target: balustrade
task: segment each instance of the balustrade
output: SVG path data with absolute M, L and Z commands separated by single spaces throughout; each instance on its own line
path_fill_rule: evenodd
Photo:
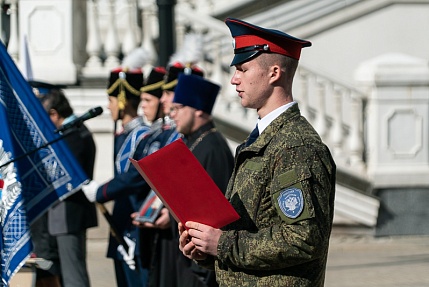
M 8 52 L 15 61 L 17 62 L 19 57 L 19 44 L 18 23 L 18 17 L 17 4 L 18 0 L 11 0 L 9 1 L 10 5 L 9 11 L 10 15 L 10 34 L 8 44 Z
M 157 58 L 153 35 L 155 21 L 152 19 L 155 13 L 154 8 L 154 3 L 145 3 L 139 6 L 135 0 L 93 0 L 88 2 L 88 36 L 86 50 L 89 57 L 82 72 L 84 77 L 90 78 L 104 76 L 108 74 L 109 70 L 120 65 L 121 59 L 135 49 L 141 46 L 151 55 L 147 58 L 153 59 Z M 150 62 L 154 64 L 154 59 Z M 141 17 L 141 23 L 138 22 Z
M 101 48 L 102 48 L 100 35 L 100 31 L 98 23 L 98 6 L 96 1 L 87 1 L 88 7 L 88 22 L 87 36 L 88 34 L 87 40 L 86 51 L 90 57 L 86 63 L 86 67 L 88 70 L 92 69 L 92 70 L 96 69 L 97 70 L 102 67 L 101 54 Z
M 294 96 L 303 111 L 308 111 L 306 117 L 311 122 L 322 138 L 332 150 L 337 164 L 343 168 L 350 169 L 362 176 L 365 175 L 366 169 L 363 159 L 364 158 L 363 113 L 365 95 L 353 88 L 339 83 L 300 66 L 298 70 L 296 81 L 300 88 L 296 90 Z M 308 93 L 314 90 L 314 94 Z
M 365 172 L 365 165 L 363 159 L 364 144 L 363 131 L 364 126 L 363 115 L 363 106 L 364 95 L 352 88 L 316 73 L 300 65 L 296 75 L 294 90 L 294 98 L 299 102 L 302 113 L 312 124 L 332 150 L 337 162 L 342 165 L 350 166 L 361 172 Z M 148 2 L 128 0 L 93 0 L 87 2 L 87 37 L 86 50 L 88 58 L 81 72 L 84 78 L 106 78 L 110 69 L 120 65 L 121 57 L 126 55 L 139 46 L 144 48 L 151 56 L 153 65 L 157 56 L 154 40 L 157 36 L 158 31 L 155 1 Z M 242 108 L 239 98 L 236 93 L 235 87 L 229 83 L 235 69 L 228 66 L 232 58 L 231 51 L 231 38 L 228 30 L 223 22 L 207 16 L 203 16 L 190 9 L 196 4 L 188 1 L 179 1 L 178 5 L 182 5 L 180 9 L 176 9 L 176 42 L 178 47 L 183 46 L 182 40 L 186 32 L 190 30 L 202 34 L 204 41 L 203 59 L 199 65 L 204 69 L 208 78 L 222 86 L 221 92 L 214 111 L 214 116 L 219 118 L 238 128 L 252 130 L 257 117 L 256 112 Z M 10 0 L 10 26 L 9 51 L 14 58 L 18 60 L 19 52 L 17 8 L 18 0 Z

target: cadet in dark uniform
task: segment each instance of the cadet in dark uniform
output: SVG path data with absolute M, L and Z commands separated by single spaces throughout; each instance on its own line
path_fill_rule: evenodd
M 165 84 L 165 80 L 169 77 L 168 71 L 164 68 L 158 67 L 154 67 L 151 72 L 144 85 L 141 89 L 142 94 L 141 95 L 143 111 L 147 119 L 152 123 L 150 132 L 145 141 L 145 148 L 144 155 L 148 155 L 156 151 L 162 147 L 180 138 L 180 136 L 175 129 L 173 121 L 169 118 L 161 99 L 162 99 L 164 92 L 163 88 Z M 155 106 L 149 107 L 149 100 Z M 170 85 L 170 88 L 174 89 L 175 85 Z
M 81 188 L 89 200 L 102 203 L 114 200 L 114 205 L 112 213 L 112 217 L 116 231 L 116 235 L 123 239 L 129 247 L 128 251 L 124 250 L 124 244 L 119 244 L 119 240 L 110 234 L 107 257 L 114 259 L 117 286 L 122 287 L 146 286 L 148 269 L 140 259 L 139 231 L 132 223 L 130 216 L 139 206 L 140 200 L 145 198 L 150 189 L 146 183 L 142 180 L 140 175 L 131 163 L 128 158 L 140 159 L 142 150 L 141 145 L 145 136 L 149 133 L 150 129 L 138 114 L 138 109 L 140 102 L 140 89 L 143 84 L 143 74 L 141 69 L 130 70 L 126 68 L 119 68 L 111 71 L 107 91 L 109 98 L 109 109 L 115 122 L 120 120 L 122 124 L 122 131 L 114 135 L 114 177 L 100 186 L 93 181 Z
M 178 132 L 182 133 L 186 144 L 222 192 L 225 193 L 229 179 L 231 175 L 233 167 L 233 156 L 226 140 L 216 128 L 211 115 L 214 104 L 220 88 L 221 87 L 199 76 L 193 75 L 180 74 L 174 97 L 170 116 L 174 119 Z M 193 284 L 182 275 L 183 286 L 218 286 L 215 275 L 213 271 L 200 267 L 185 257 L 179 255 L 179 262 L 184 268 L 181 274 L 191 271 L 196 275 L 203 284 Z
M 173 62 L 168 68 L 168 72 L 165 81 L 164 85 L 162 86 L 163 92 L 161 99 L 161 103 L 162 103 L 165 115 L 168 116 L 171 110 L 171 106 L 174 98 L 175 92 L 178 82 L 178 77 L 180 73 L 193 74 L 199 76 L 204 77 L 204 73 L 198 66 L 194 65 L 189 66 L 184 64 L 180 62 Z
M 298 39 L 280 31 L 258 27 L 240 20 L 228 18 L 226 22 L 235 41 L 234 50 L 235 55 L 231 65 L 237 69 L 231 80 L 244 107 L 256 109 L 259 116 L 257 127 L 246 142 L 237 147 L 234 170 L 225 195 L 242 218 L 220 230 L 197 222 L 186 222 L 187 232 L 179 222 L 179 246 L 185 256 L 196 260 L 202 265 L 215 268 L 219 286 L 299 286 L 318 287 L 324 285 L 325 271 L 334 210 L 335 184 L 336 167 L 329 150 L 312 126 L 301 116 L 297 103 L 293 101 L 292 83 L 302 48 L 312 45 L 307 41 Z
M 78 286 L 89 287 L 90 283 L 87 270 L 86 257 L 86 229 L 97 226 L 97 219 L 96 208 L 94 204 L 88 201 L 82 191 L 78 191 L 64 200 L 54 205 L 48 210 L 47 225 L 49 234 L 43 236 L 53 236 L 56 242 L 61 270 L 62 286 L 67 287 Z M 57 128 L 75 119 L 72 108 L 60 87 L 46 83 L 31 81 L 30 83 L 46 111 Z M 91 133 L 84 124 L 66 132 L 70 133 L 64 139 L 72 152 L 89 178 L 92 180 L 96 153 L 96 147 Z
M 222 192 L 226 191 L 227 184 L 232 172 L 233 164 L 233 156 L 226 140 L 216 128 L 212 118 L 211 114 L 220 86 L 217 85 L 199 76 L 193 75 L 180 74 L 173 101 L 172 111 L 170 115 L 175 122 L 177 131 L 184 135 L 184 140 L 186 144 L 202 165 L 210 176 L 215 182 Z
M 159 216 L 154 223 L 133 221 L 135 225 L 141 227 L 142 237 L 146 239 L 152 239 L 141 248 L 145 254 L 145 260 L 150 257 L 149 287 L 165 287 L 184 286 L 188 287 L 197 286 L 208 286 L 198 276 L 193 273 L 190 267 L 191 261 L 178 252 L 177 243 L 178 234 L 176 223 L 166 208 L 163 208 Z M 150 154 L 181 137 L 181 134 L 176 130 L 174 122 L 169 116 L 170 111 L 176 88 L 178 84 L 178 75 L 185 72 L 196 75 L 202 79 L 203 73 L 201 70 L 194 66 L 187 68 L 179 62 L 176 62 L 169 66 L 166 76 L 164 78 L 163 85 L 155 89 L 156 85 L 152 84 L 159 73 L 159 68 L 154 68 L 149 77 L 148 81 L 142 89 L 142 104 L 145 115 L 153 122 L 150 135 L 145 140 L 145 150 L 144 155 Z M 158 103 L 158 106 L 151 106 L 148 101 Z M 156 117 L 150 116 L 154 114 L 158 115 Z M 134 218 L 137 214 L 133 214 Z M 204 274 L 208 273 L 204 270 Z
M 176 277 L 175 264 L 174 249 L 171 248 L 172 244 L 172 238 L 170 218 L 167 209 L 163 208 L 159 216 L 153 223 L 137 221 L 132 222 L 140 228 L 141 244 L 141 253 L 142 261 L 148 262 L 150 267 L 149 270 L 148 287 L 152 287 L 175 286 Z M 175 129 L 172 121 L 164 112 L 160 99 L 163 93 L 162 87 L 165 83 L 165 79 L 167 71 L 161 67 L 153 67 L 141 90 L 141 97 L 144 116 L 152 123 L 150 133 L 146 136 L 141 155 L 144 157 L 158 150 L 164 146 L 180 138 L 180 134 Z M 135 213 L 131 216 L 134 218 L 139 214 Z M 177 249 L 177 240 L 176 242 L 176 251 Z

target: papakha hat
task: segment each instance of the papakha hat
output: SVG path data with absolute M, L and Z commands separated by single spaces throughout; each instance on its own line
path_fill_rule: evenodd
M 179 62 L 176 62 L 171 65 L 168 68 L 167 76 L 165 77 L 164 84 L 162 87 L 163 90 L 175 91 L 178 81 L 178 77 L 180 73 L 192 74 L 197 75 L 201 77 L 204 77 L 204 72 L 198 67 L 194 65 L 192 66 L 188 66 L 183 64 Z
M 134 97 L 140 97 L 140 89 L 143 85 L 143 74 L 141 69 L 135 69 L 131 70 L 120 68 L 116 68 L 110 72 L 109 82 L 108 80 L 107 94 L 110 96 L 117 97 L 119 104 L 119 109 L 122 110 L 124 109 L 127 99 Z
M 167 72 L 165 68 L 160 66 L 158 67 L 153 67 L 147 79 L 145 79 L 143 87 L 139 90 L 142 92 L 145 92 L 150 94 L 158 98 L 161 98 L 162 94 L 162 87 L 164 84 L 164 78 Z
M 220 89 L 220 86 L 209 81 L 200 76 L 195 75 L 191 74 L 189 75 L 181 73 L 178 78 L 178 83 L 176 87 L 173 103 L 178 103 L 183 105 L 192 107 L 198 110 L 201 110 L 208 114 L 211 114 L 216 98 Z

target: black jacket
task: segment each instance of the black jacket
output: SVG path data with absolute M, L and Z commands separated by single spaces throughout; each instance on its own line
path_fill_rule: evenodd
M 89 202 L 83 192 L 80 190 L 75 193 L 64 200 L 59 202 L 49 209 L 48 218 L 48 229 L 51 235 L 58 235 L 77 232 L 98 225 L 96 209 L 94 203 Z M 93 179 L 93 174 L 96 152 L 96 147 L 91 133 L 84 124 L 77 129 L 73 131 L 68 135 L 64 139 L 73 154 L 82 167 L 89 179 Z

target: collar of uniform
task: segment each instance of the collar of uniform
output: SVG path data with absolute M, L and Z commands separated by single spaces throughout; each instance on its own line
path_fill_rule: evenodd
M 285 111 L 296 103 L 297 102 L 293 101 L 276 109 L 272 111 L 264 117 L 262 119 L 258 120 L 258 126 L 259 134 L 263 134 L 262 133 L 270 123 L 278 117 Z
M 163 128 L 166 129 L 171 129 L 176 127 L 174 120 L 168 116 L 165 116 L 163 120 Z
M 128 133 L 134 129 L 139 126 L 144 125 L 144 121 L 142 117 L 139 116 L 131 120 L 131 121 L 124 125 L 123 130 L 124 133 Z
M 273 136 L 277 134 L 281 126 L 293 116 L 300 115 L 300 111 L 297 103 L 293 101 L 293 104 L 287 107 L 285 111 L 281 112 L 281 114 L 272 120 L 269 125 L 265 127 L 266 132 L 262 136 L 262 132 L 260 132 L 260 135 L 257 141 L 248 147 L 244 149 L 253 151 L 257 152 L 263 148 L 266 144 L 270 142 Z M 283 106 L 283 108 L 287 105 Z
M 152 121 L 151 128 L 151 132 L 155 131 L 162 128 L 163 124 L 163 122 L 164 122 L 162 118 L 160 118 L 158 119 L 153 122 Z
M 200 135 L 209 130 L 213 128 L 214 128 L 214 123 L 211 121 L 202 126 L 197 130 L 193 133 L 189 135 L 185 136 L 186 141 L 188 145 L 191 145 Z

